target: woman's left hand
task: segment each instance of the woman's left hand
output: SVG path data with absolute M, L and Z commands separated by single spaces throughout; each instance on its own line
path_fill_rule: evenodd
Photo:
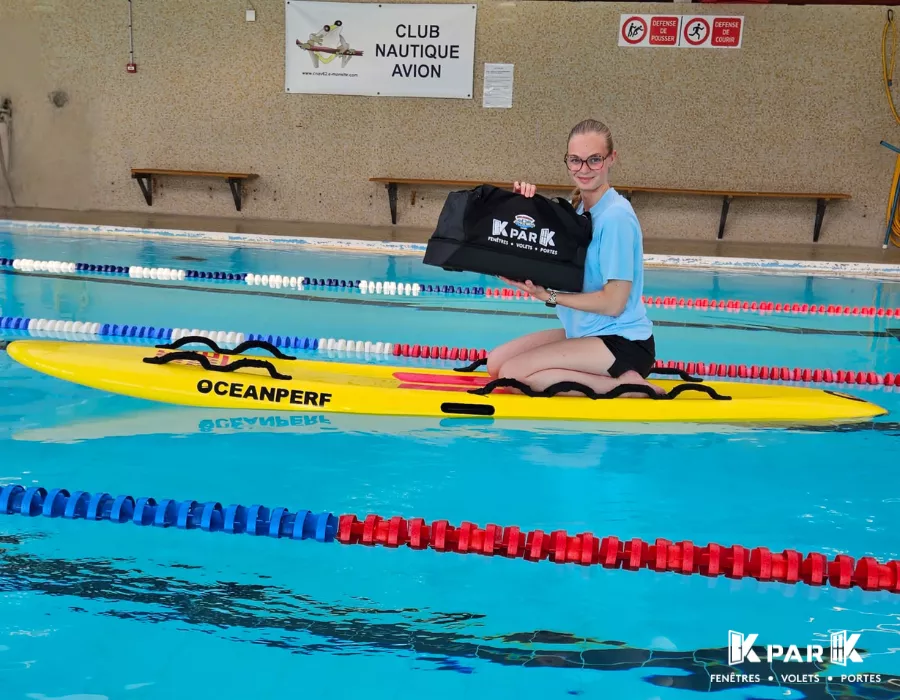
M 529 280 L 523 283 L 507 279 L 507 278 L 500 276 L 499 278 L 508 285 L 513 286 L 541 301 L 547 301 L 549 298 L 549 292 L 543 287 L 534 284 Z

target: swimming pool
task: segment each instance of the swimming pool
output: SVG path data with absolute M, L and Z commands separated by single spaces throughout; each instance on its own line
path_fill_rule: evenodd
M 562 697 L 680 698 L 707 691 L 724 698 L 883 698 L 900 693 L 900 597 L 895 594 L 566 565 L 482 556 L 356 546 L 9 515 L 0 520 L 0 678 L 5 698 L 94 698 L 245 697 L 287 692 L 338 697 Z M 900 388 L 840 385 L 893 411 L 883 420 L 839 430 L 776 430 L 710 426 L 512 424 L 331 415 L 275 422 L 264 415 L 164 406 L 81 388 L 26 370 L 0 352 L 0 485 L 9 484 L 309 510 L 441 520 L 632 537 L 875 557 L 881 561 L 900 558 L 893 524 L 900 513 L 900 481 L 896 476 Z M 554 324 L 542 304 L 458 294 L 372 295 L 309 286 L 301 291 L 214 281 L 178 281 L 0 270 L 0 316 L 488 349 L 513 335 Z M 896 373 L 900 365 L 899 319 L 884 316 L 788 314 L 653 307 L 659 353 L 662 359 Z M 0 233 L 0 257 L 471 286 L 492 286 L 478 276 L 453 275 L 420 265 L 416 256 L 6 233 Z M 888 308 L 900 308 L 900 283 L 871 279 L 777 276 L 649 269 L 646 295 Z M 759 634 L 758 644 L 827 644 L 832 631 L 859 633 L 865 661 L 828 669 L 817 682 L 782 678 L 811 671 L 807 664 L 727 664 L 728 630 Z M 877 682 L 840 683 L 847 673 L 881 674 Z M 454 365 L 447 360 L 390 357 L 389 361 Z M 732 673 L 759 674 L 759 683 L 727 677 Z M 21 332 L 0 329 L 0 338 L 21 337 Z

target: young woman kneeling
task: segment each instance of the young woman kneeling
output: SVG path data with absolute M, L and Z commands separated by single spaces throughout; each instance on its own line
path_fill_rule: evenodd
M 594 234 L 586 256 L 582 293 L 558 293 L 533 284 L 501 279 L 555 308 L 563 328 L 536 332 L 513 340 L 496 348 L 488 356 L 487 368 L 491 378 L 514 378 L 539 392 L 559 382 L 576 382 L 589 387 L 598 393 L 606 393 L 621 384 L 644 385 L 660 393 L 664 391 L 646 381 L 656 357 L 653 327 L 642 301 L 644 272 L 641 228 L 630 202 L 612 188 L 609 182 L 609 168 L 615 162 L 616 154 L 608 127 L 594 120 L 585 120 L 574 127 L 569 135 L 565 162 L 576 189 L 572 202 L 580 213 L 590 211 Z M 514 190 L 529 198 L 535 194 L 535 185 L 516 181 Z M 628 392 L 623 396 L 647 398 L 642 392 Z

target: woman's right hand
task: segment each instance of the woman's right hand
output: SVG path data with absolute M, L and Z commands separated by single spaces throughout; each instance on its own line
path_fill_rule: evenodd
M 530 183 L 517 181 L 514 184 L 514 192 L 521 194 L 526 197 L 529 198 L 534 196 L 536 189 L 536 185 Z

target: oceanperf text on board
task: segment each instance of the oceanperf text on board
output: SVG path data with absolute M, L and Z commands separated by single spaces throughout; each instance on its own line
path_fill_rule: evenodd
M 308 391 L 301 389 L 294 389 L 290 390 L 284 387 L 260 386 L 235 382 L 223 381 L 214 382 L 208 379 L 202 379 L 197 383 L 196 388 L 199 393 L 204 394 L 214 393 L 220 396 L 224 396 L 276 403 L 281 403 L 286 399 L 289 404 L 322 407 L 329 403 L 332 398 L 332 393 Z

